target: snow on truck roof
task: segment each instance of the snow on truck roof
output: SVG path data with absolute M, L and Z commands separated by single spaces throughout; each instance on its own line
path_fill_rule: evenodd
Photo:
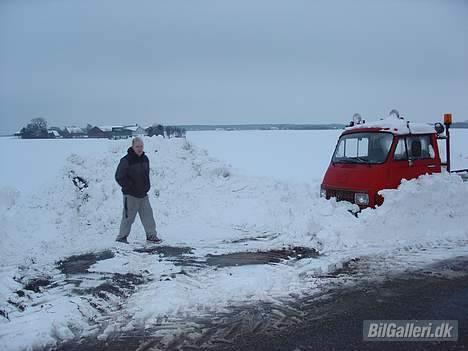
M 426 123 L 418 123 L 407 121 L 407 120 L 391 116 L 377 121 L 368 122 L 364 122 L 345 128 L 345 131 L 357 131 L 361 129 L 378 129 L 382 131 L 387 131 L 397 135 L 406 134 L 428 134 L 435 133 L 436 131 L 434 126 L 430 124 Z

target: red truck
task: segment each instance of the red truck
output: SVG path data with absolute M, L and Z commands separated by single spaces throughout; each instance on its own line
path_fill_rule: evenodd
M 440 173 L 445 167 L 450 173 L 450 137 L 449 128 L 452 122 L 452 114 L 444 114 L 444 120 L 445 128 L 440 122 L 433 125 L 409 122 L 402 118 L 396 110 L 392 110 L 389 117 L 375 122 L 367 123 L 357 114 L 353 115 L 353 120 L 340 136 L 332 158 L 321 185 L 320 196 L 327 199 L 334 198 L 338 201 L 347 201 L 355 204 L 361 208 L 380 206 L 383 202 L 383 197 L 377 193 L 384 189 L 396 189 L 403 179 L 410 180 L 424 174 Z M 441 162 L 438 144 L 438 139 L 446 139 L 447 162 Z M 466 172 L 466 170 L 459 170 L 453 172 Z

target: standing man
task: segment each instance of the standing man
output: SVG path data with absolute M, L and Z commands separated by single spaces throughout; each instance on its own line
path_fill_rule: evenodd
M 144 151 L 144 144 L 141 138 L 137 137 L 132 140 L 132 146 L 127 150 L 127 155 L 121 158 L 120 162 L 116 171 L 115 178 L 122 189 L 124 205 L 123 215 L 120 227 L 120 232 L 116 239 L 117 242 L 128 243 L 127 238 L 130 233 L 132 224 L 133 225 L 137 212 L 145 229 L 147 241 L 157 243 L 161 242 L 157 235 L 155 222 L 152 209 L 147 194 L 150 188 L 149 169 L 150 171 L 149 160 Z

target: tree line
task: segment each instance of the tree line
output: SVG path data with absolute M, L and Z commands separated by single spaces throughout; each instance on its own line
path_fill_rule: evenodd
M 66 128 L 54 127 L 49 128 L 46 119 L 41 117 L 33 119 L 24 127 L 19 131 L 19 136 L 24 139 L 40 139 L 55 138 L 53 131 L 57 132 L 60 136 L 65 138 L 70 136 Z M 151 127 L 144 129 L 147 136 L 163 136 L 164 138 L 181 137 L 185 137 L 186 133 L 185 128 L 174 126 L 164 126 L 164 125 L 155 123 Z M 83 132 L 83 136 L 88 134 L 93 127 L 89 122 L 84 128 L 80 128 Z
M 184 128 L 173 126 L 164 126 L 160 124 L 154 124 L 154 125 L 146 129 L 147 135 L 151 137 L 152 136 L 157 136 L 159 135 L 165 137 L 167 136 L 168 138 L 175 137 L 185 137 L 186 133 L 186 129 Z

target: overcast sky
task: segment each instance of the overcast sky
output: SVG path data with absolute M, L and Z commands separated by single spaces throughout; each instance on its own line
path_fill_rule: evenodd
M 468 120 L 468 1 L 370 0 L 327 1 L 271 0 L 192 1 L 166 0 L 134 1 L 108 0 L 0 0 L 0 132 L 14 132 L 34 117 L 43 116 L 52 125 L 121 124 L 138 122 L 144 125 L 158 122 L 169 124 L 294 123 L 345 122 L 357 111 L 367 119 L 381 117 L 394 107 L 413 121 L 436 120 L 445 112 L 451 111 L 458 120 Z

